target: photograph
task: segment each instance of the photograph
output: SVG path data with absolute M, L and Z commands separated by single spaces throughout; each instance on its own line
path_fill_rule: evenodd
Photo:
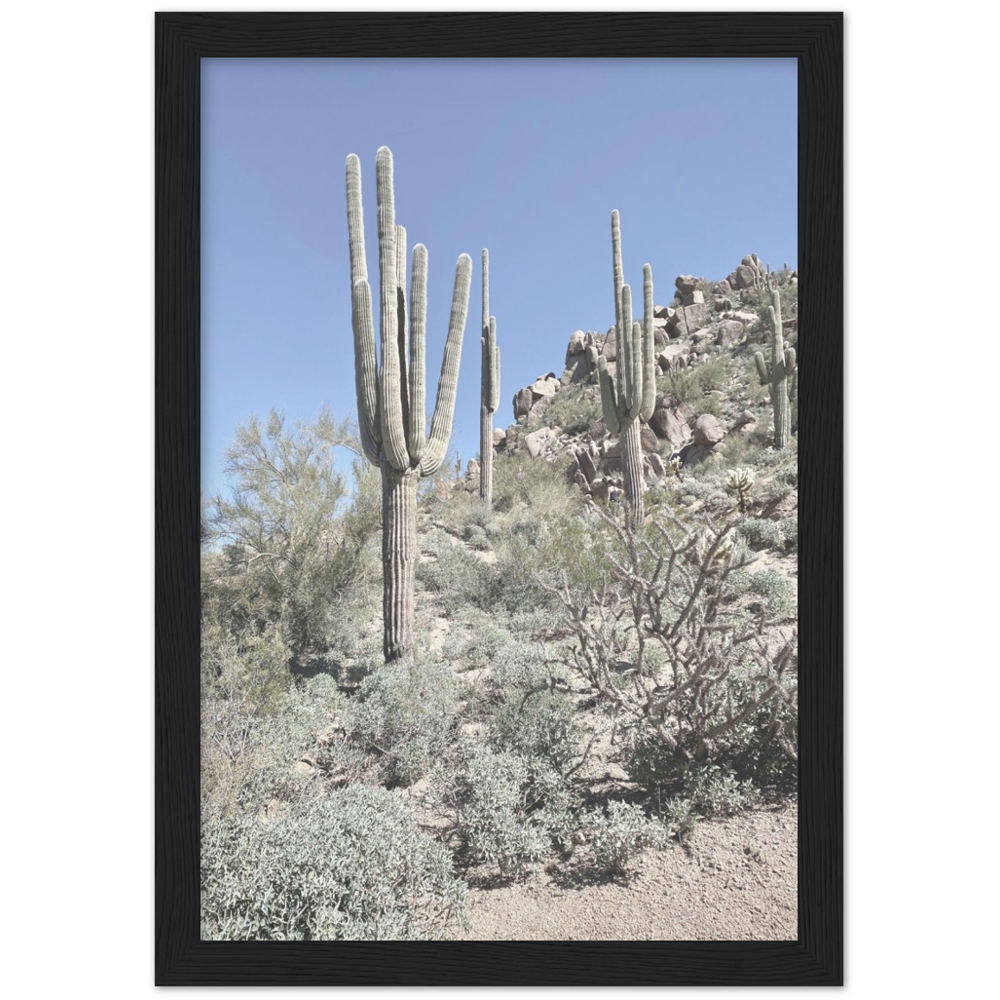
M 799 61 L 795 58 L 592 58 L 201 58 L 200 63 L 200 939 L 204 942 L 428 941 L 793 942 L 799 939 L 799 367 L 816 363 L 809 324 L 799 345 Z

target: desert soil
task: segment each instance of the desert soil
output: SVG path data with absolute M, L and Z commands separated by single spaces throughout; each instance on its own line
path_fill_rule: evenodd
M 470 880 L 471 930 L 454 936 L 467 940 L 793 940 L 797 939 L 797 809 L 794 804 L 764 808 L 722 820 L 702 821 L 683 843 L 660 851 L 648 851 L 634 863 L 629 879 L 602 880 L 582 847 L 570 861 L 551 865 L 516 884 L 497 884 L 486 869 Z

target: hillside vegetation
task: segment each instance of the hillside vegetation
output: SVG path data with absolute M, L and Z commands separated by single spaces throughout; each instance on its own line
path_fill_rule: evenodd
M 633 878 L 650 851 L 667 851 L 698 837 L 698 823 L 787 801 L 796 788 L 797 400 L 790 378 L 790 441 L 775 448 L 774 407 L 754 354 L 771 363 L 768 305 L 776 294 L 786 346 L 797 349 L 797 275 L 786 270 L 765 279 L 754 257 L 752 277 L 713 284 L 681 275 L 674 303 L 657 308 L 655 402 L 642 436 L 645 514 L 633 531 L 623 499 L 622 450 L 602 411 L 600 369 L 615 368 L 614 335 L 576 331 L 569 340 L 562 377 L 546 374 L 514 395 L 514 422 L 494 432 L 491 508 L 480 500 L 478 466 L 442 468 L 418 485 L 413 661 L 384 662 L 382 620 L 381 484 L 379 470 L 363 460 L 356 430 L 321 413 L 313 424 L 291 427 L 277 413 L 239 428 L 228 459 L 232 493 L 208 501 L 202 519 L 202 695 L 203 937 L 210 939 L 413 939 L 467 934 L 471 891 L 488 884 L 511 885 L 538 869 L 584 864 L 593 885 Z M 351 475 L 335 472 L 334 448 L 357 452 Z

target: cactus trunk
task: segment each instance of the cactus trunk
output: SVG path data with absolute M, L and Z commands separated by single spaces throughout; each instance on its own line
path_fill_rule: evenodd
M 415 567 L 418 555 L 416 527 L 416 495 L 419 476 L 416 470 L 410 469 L 400 472 L 384 457 L 381 463 L 383 502 L 382 506 L 383 528 L 382 550 L 383 560 L 383 616 L 384 622 L 383 651 L 386 662 L 411 658 L 413 648 Z
M 624 485 L 628 508 L 627 521 L 630 527 L 637 528 L 644 522 L 644 491 L 643 458 L 641 442 L 641 427 L 638 419 L 629 419 L 620 440 Z
M 480 468 L 480 496 L 487 509 L 491 508 L 492 498 L 493 434 L 492 413 L 485 405 L 481 405 L 480 436 L 480 451 L 481 455 Z

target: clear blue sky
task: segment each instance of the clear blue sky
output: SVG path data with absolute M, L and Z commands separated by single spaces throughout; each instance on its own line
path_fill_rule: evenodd
M 775 268 L 797 262 L 796 62 L 789 59 L 586 60 L 204 59 L 202 65 L 202 485 L 208 494 L 224 486 L 223 457 L 237 423 L 276 407 L 290 419 L 314 417 L 325 404 L 337 418 L 355 413 L 344 163 L 352 151 L 361 158 L 368 259 L 378 313 L 374 154 L 384 143 L 394 154 L 397 221 L 407 227 L 410 250 L 419 241 L 429 248 L 427 402 L 433 406 L 447 325 L 456 258 L 465 251 L 475 262 L 452 442 L 464 462 L 478 452 L 481 249 L 491 250 L 491 300 L 502 358 L 501 402 L 493 423 L 502 428 L 511 421 L 514 391 L 547 371 L 562 372 L 566 342 L 575 328 L 605 330 L 614 322 L 609 213 L 621 212 L 625 281 L 641 287 L 643 263 L 652 263 L 657 302 L 670 302 L 678 273 L 723 277 L 753 251 Z

